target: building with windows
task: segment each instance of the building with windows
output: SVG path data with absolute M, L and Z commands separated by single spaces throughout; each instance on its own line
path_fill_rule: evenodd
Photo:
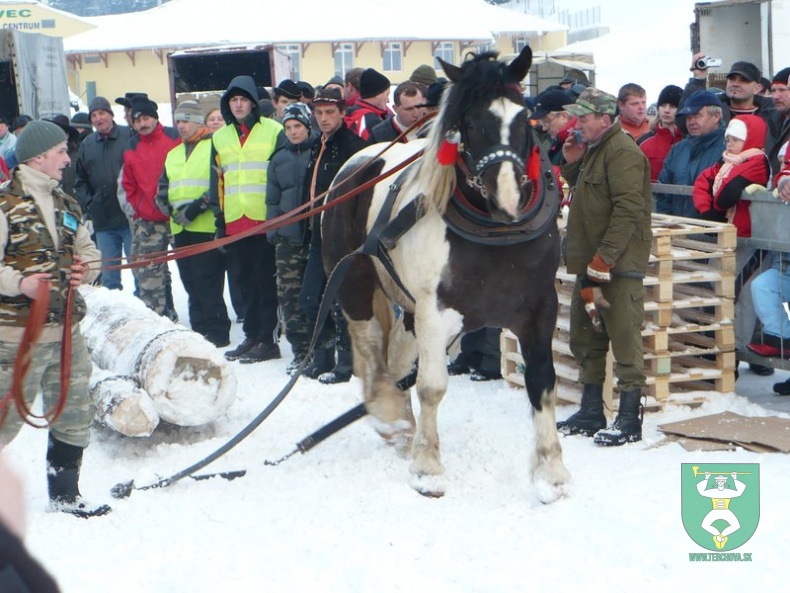
M 353 67 L 372 67 L 384 73 L 395 83 L 405 80 L 418 65 L 431 64 L 438 68 L 437 57 L 457 64 L 468 50 L 495 49 L 506 55 L 518 52 L 526 43 L 538 50 L 551 50 L 566 45 L 566 26 L 530 15 L 520 14 L 490 5 L 481 0 L 357 0 L 352 11 L 318 0 L 301 0 L 297 12 L 266 5 L 257 0 L 231 0 L 222 6 L 215 0 L 172 0 L 152 9 L 135 13 L 81 19 L 93 25 L 91 29 L 64 39 L 69 66 L 71 88 L 87 102 L 95 95 L 115 97 L 129 90 L 145 90 L 158 102 L 169 102 L 167 54 L 178 49 L 225 44 L 272 43 L 291 56 L 295 79 L 321 84 Z

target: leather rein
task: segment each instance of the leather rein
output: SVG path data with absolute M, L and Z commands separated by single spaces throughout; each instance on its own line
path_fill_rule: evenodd
M 26 402 L 23 391 L 24 382 L 33 360 L 33 351 L 44 326 L 49 303 L 49 282 L 40 281 L 35 298 L 31 301 L 31 309 L 15 359 L 10 389 L 0 400 L 0 428 L 4 423 L 13 401 L 20 416 L 28 424 L 36 428 L 47 428 L 57 421 L 66 407 L 71 369 L 72 339 L 73 288 L 70 284 L 67 289 L 60 354 L 60 386 L 57 404 L 40 415 L 34 414 Z M 132 269 L 188 257 L 223 247 L 247 237 L 264 233 L 306 219 L 347 201 L 408 166 L 422 156 L 423 151 L 419 151 L 394 167 L 343 194 L 330 202 L 320 204 L 330 191 L 335 190 L 363 171 L 411 132 L 423 125 L 437 114 L 433 113 L 424 116 L 390 142 L 375 155 L 358 166 L 346 179 L 293 210 L 234 235 L 194 245 L 157 252 L 124 264 L 105 265 L 101 268 L 107 270 Z M 105 260 L 93 260 L 85 264 L 101 263 Z M 43 420 L 41 425 L 30 419 Z

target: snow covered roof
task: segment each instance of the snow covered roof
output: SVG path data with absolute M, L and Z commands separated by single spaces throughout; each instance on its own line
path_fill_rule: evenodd
M 298 17 L 289 12 L 286 17 L 263 6 L 259 0 L 231 0 L 219 8 L 216 0 L 174 0 L 158 7 L 141 12 L 84 19 L 96 25 L 95 29 L 63 40 L 66 53 L 75 53 L 185 47 L 226 43 L 268 43 L 390 40 L 487 40 L 500 33 L 537 33 L 568 30 L 565 25 L 490 5 L 480 0 L 357 0 L 359 18 L 351 18 L 340 6 L 321 0 L 300 0 Z M 262 18 L 268 14 L 275 18 Z

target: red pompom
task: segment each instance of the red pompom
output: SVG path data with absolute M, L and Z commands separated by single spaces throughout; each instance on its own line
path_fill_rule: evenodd
M 460 139 L 460 134 L 457 132 L 450 132 L 441 143 L 437 153 L 437 160 L 440 165 L 447 166 L 454 164 L 458 156 L 458 150 Z

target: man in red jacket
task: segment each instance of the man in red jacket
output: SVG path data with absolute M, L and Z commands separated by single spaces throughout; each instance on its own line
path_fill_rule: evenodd
M 131 120 L 138 135 L 130 140 L 123 157 L 122 185 L 126 195 L 125 210 L 132 220 L 132 254 L 134 259 L 142 259 L 148 254 L 168 249 L 171 239 L 168 217 L 157 208 L 155 200 L 167 153 L 182 141 L 175 130 L 163 127 L 159 121 L 156 105 L 148 99 L 137 98 L 132 101 Z M 170 275 L 166 262 L 135 268 L 135 274 L 138 284 L 138 297 L 152 310 L 174 321 L 178 319 L 173 304 Z

